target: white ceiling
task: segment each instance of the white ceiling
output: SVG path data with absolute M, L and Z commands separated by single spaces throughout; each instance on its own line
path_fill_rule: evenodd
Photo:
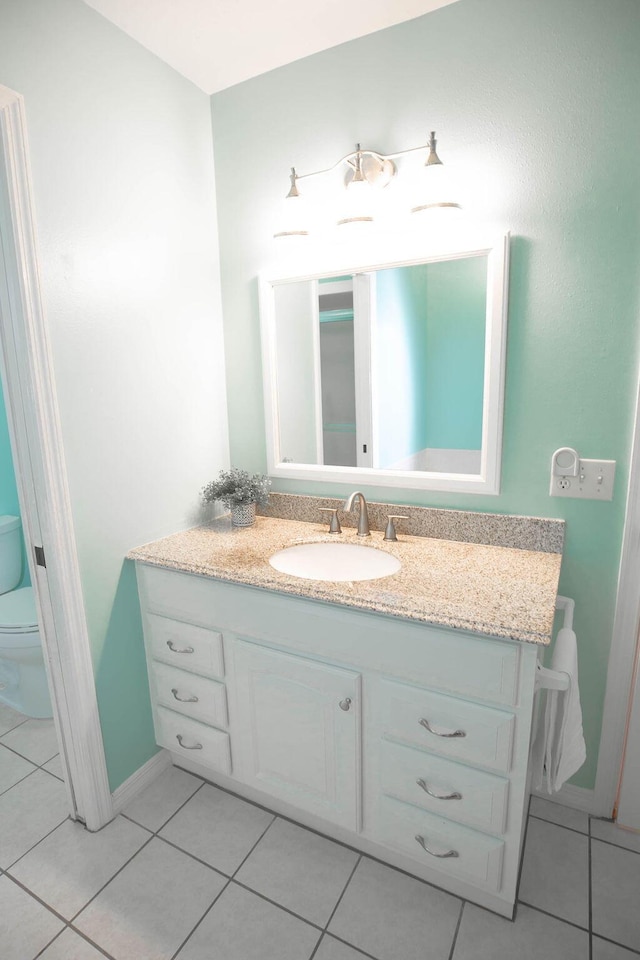
M 416 17 L 452 3 L 457 0 L 85 0 L 86 3 L 207 93 L 212 93 L 314 53 Z

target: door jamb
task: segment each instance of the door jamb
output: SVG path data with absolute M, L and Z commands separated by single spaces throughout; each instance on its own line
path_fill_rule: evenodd
M 607 817 L 614 816 L 623 755 L 626 724 L 632 690 L 633 671 L 640 623 L 640 590 L 638 579 L 640 568 L 640 380 L 636 392 L 635 420 L 633 430 L 629 480 L 612 641 L 609 657 L 607 678 L 594 798 L 594 814 Z
M 28 560 L 38 607 L 44 656 L 52 692 L 54 718 L 59 737 L 71 816 L 84 821 L 89 830 L 98 830 L 113 817 L 113 803 L 109 788 L 71 510 L 56 397 L 52 357 L 42 303 L 24 103 L 20 94 L 0 85 L 0 203 L 5 206 L 7 232 L 0 239 L 0 278 L 7 281 L 8 315 L 0 319 L 7 411 Z M 47 568 L 35 564 L 34 546 L 44 547 Z

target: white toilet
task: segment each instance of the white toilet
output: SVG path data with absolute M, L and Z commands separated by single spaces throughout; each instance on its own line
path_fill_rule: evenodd
M 0 516 L 0 703 L 4 703 L 23 714 L 36 718 L 48 718 L 53 716 L 44 662 L 33 590 L 32 586 L 15 589 L 20 581 L 22 569 L 20 518 L 11 516 Z

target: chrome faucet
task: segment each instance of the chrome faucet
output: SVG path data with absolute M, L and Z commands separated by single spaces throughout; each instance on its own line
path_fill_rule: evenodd
M 353 506 L 355 498 L 359 498 L 360 505 L 358 525 L 357 535 L 363 537 L 370 535 L 368 512 L 366 500 L 363 493 L 359 491 L 355 491 L 344 501 L 343 509 L 347 512 L 353 512 Z

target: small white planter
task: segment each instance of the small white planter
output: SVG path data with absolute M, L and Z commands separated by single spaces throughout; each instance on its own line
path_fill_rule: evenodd
M 231 517 L 233 526 L 242 527 L 246 527 L 251 525 L 255 522 L 256 512 L 256 502 L 239 504 L 231 506 Z

